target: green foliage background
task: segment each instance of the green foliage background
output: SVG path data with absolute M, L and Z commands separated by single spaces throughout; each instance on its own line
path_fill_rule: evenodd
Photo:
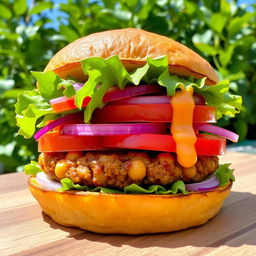
M 35 1 L 17 0 L 13 1 L 1 0 L 0 5 L 0 152 L 0 173 L 22 170 L 22 166 L 30 160 L 37 157 L 36 143 L 32 140 L 26 140 L 18 136 L 14 115 L 14 106 L 18 93 L 34 87 L 34 81 L 30 73 L 31 70 L 42 70 L 54 53 L 71 41 L 94 32 L 117 28 L 137 27 L 171 37 L 193 49 L 208 60 L 218 72 L 220 78 L 227 78 L 231 80 L 231 87 L 234 92 L 243 96 L 243 109 L 236 119 L 231 120 L 227 118 L 220 121 L 221 125 L 233 129 L 240 134 L 240 140 L 256 138 L 255 128 L 256 118 L 256 5 L 247 6 L 243 5 L 238 6 L 237 1 L 215 0 L 122 0 L 115 1 L 111 0 L 94 1 L 84 0 L 68 0 L 64 3 L 43 0 Z

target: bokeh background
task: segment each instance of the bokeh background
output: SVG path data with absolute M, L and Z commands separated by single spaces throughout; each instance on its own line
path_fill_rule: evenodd
M 237 1 L 217 0 L 119 0 L 118 1 L 108 0 L 97 1 L 89 0 L 60 0 L 56 1 L 38 0 L 0 0 L 0 174 L 9 172 L 22 171 L 23 166 L 31 160 L 37 158 L 37 150 L 34 139 L 26 140 L 17 135 L 14 108 L 17 95 L 24 90 L 33 89 L 34 80 L 29 72 L 33 70 L 41 71 L 53 55 L 64 46 L 78 38 L 94 32 L 118 28 L 136 27 L 161 34 L 172 38 L 190 47 L 209 61 L 219 74 L 220 79 L 230 79 L 231 91 L 243 96 L 243 108 L 240 114 L 234 119 L 225 118 L 219 121 L 219 125 L 235 130 L 240 136 L 240 142 L 256 139 L 256 3 L 252 0 Z

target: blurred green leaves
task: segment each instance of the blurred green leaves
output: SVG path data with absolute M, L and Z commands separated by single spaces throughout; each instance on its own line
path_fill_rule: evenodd
M 0 17 L 7 19 L 10 19 L 12 15 L 12 13 L 10 9 L 6 6 L 0 3 L 0 8 L 1 12 L 0 13 Z
M 46 10 L 52 8 L 52 2 L 48 1 L 50 2 L 46 1 L 48 2 L 41 2 L 35 5 L 29 10 L 28 14 L 31 15 L 36 14 L 40 14 L 41 12 Z
M 42 71 L 50 58 L 68 43 L 88 34 L 109 29 L 132 27 L 140 28 L 165 35 L 179 41 L 196 51 L 210 62 L 217 71 L 221 79 L 230 79 L 233 92 L 242 95 L 244 99 L 243 109 L 237 118 L 232 120 L 227 118 L 220 121 L 222 125 L 231 127 L 240 134 L 241 140 L 246 137 L 255 139 L 256 111 L 256 75 L 255 71 L 256 65 L 256 6 L 238 6 L 235 0 L 138 0 L 101 0 L 97 1 L 89 0 L 67 0 L 65 4 L 47 0 L 36 0 L 32 1 L 20 0 L 11 1 L 1 0 L 0 7 L 0 122 L 1 129 L 0 136 L 0 160 L 4 165 L 4 172 L 13 171 L 27 162 L 36 158 L 36 146 L 33 140 L 25 140 L 16 134 L 18 130 L 14 118 L 14 105 L 19 92 L 34 88 L 34 80 L 30 70 Z
M 27 1 L 25 0 L 16 0 L 13 5 L 13 9 L 16 15 L 21 15 L 25 13 L 27 8 Z

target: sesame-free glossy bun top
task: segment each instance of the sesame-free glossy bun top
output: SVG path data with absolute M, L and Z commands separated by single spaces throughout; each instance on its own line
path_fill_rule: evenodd
M 171 73 L 182 76 L 191 76 L 197 78 L 207 77 L 207 81 L 206 83 L 210 85 L 218 82 L 217 76 L 214 70 L 208 62 L 199 55 L 185 46 L 167 37 L 139 29 L 130 28 L 126 29 L 112 30 L 92 34 L 81 38 L 69 44 L 57 53 L 50 61 L 44 71 L 53 70 L 63 78 L 66 78 L 70 76 L 81 80 L 85 80 L 85 77 L 81 69 L 80 61 L 89 57 L 97 56 L 98 57 L 107 58 L 111 56 L 118 55 L 126 68 L 130 71 L 145 64 L 148 57 L 154 58 L 162 56 L 168 56 L 169 65 L 169 69 Z

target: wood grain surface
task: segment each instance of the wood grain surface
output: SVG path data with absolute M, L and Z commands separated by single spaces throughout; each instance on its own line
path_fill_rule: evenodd
M 206 224 L 202 226 L 178 232 L 153 235 L 125 236 L 127 235 L 104 235 L 87 232 L 82 230 L 63 227 L 53 222 L 50 218 L 43 214 L 39 206 L 28 190 L 26 182 L 27 178 L 23 173 L 7 174 L 0 176 L 0 255 L 41 255 L 45 256 L 50 255 L 87 255 L 91 256 L 126 255 L 132 256 L 175 255 L 197 256 L 204 255 L 256 255 L 256 155 L 237 153 L 231 153 L 226 156 L 221 158 L 221 162 L 233 162 L 232 166 L 236 169 L 236 181 L 229 197 L 225 202 L 224 206 L 218 216 L 211 220 Z

